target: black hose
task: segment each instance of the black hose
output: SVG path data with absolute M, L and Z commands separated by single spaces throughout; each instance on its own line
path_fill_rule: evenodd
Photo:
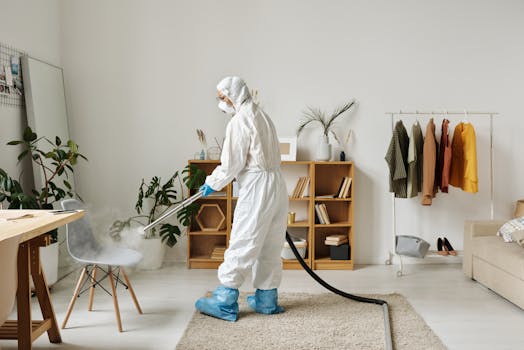
M 382 305 L 384 310 L 384 315 L 386 338 L 386 349 L 392 349 L 391 331 L 389 321 L 389 316 L 388 305 L 385 300 L 370 298 L 363 297 L 348 293 L 340 290 L 330 285 L 319 277 L 312 269 L 308 266 L 300 255 L 291 237 L 286 230 L 286 239 L 291 249 L 304 270 L 316 281 L 321 285 L 330 291 L 340 296 L 360 302 Z

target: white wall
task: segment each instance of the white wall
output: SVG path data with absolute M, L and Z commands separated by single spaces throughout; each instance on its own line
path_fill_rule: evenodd
M 309 105 L 329 110 L 353 97 L 359 100 L 358 110 L 341 124 L 341 129 L 353 128 L 355 132 L 349 154 L 358 167 L 356 178 L 356 246 L 354 250 L 357 263 L 383 263 L 389 242 L 391 209 L 384 158 L 391 131 L 391 123 L 383 112 L 401 109 L 461 109 L 498 111 L 502 115 L 495 120 L 496 174 L 496 217 L 509 217 L 513 201 L 524 195 L 524 186 L 519 177 L 523 169 L 519 162 L 524 124 L 521 120 L 522 82 L 524 78 L 524 7 L 523 1 L 298 1 L 243 1 L 239 0 L 205 1 L 62 1 L 62 56 L 70 105 L 72 134 L 91 161 L 80 167 L 78 182 L 80 194 L 98 208 L 131 213 L 139 180 L 154 175 L 167 176 L 176 169 L 181 169 L 199 147 L 194 129 L 202 128 L 209 137 L 221 137 L 227 120 L 216 108 L 215 83 L 226 74 L 238 74 L 259 91 L 263 106 L 273 118 L 281 136 L 293 135 L 302 110 Z M 446 235 L 459 249 L 462 244 L 462 223 L 465 218 L 489 218 L 488 130 L 486 122 L 471 118 L 477 128 L 481 193 L 474 196 L 455 191 L 448 196 L 439 196 L 431 208 L 422 208 L 413 201 L 399 207 L 399 226 L 413 224 L 404 230 L 425 236 L 432 243 L 439 234 Z M 300 157 L 308 157 L 319 137 L 313 132 L 300 139 Z M 184 258 L 185 247 L 182 243 L 169 258 Z
M 60 8 L 58 0 L 41 1 L 37 0 L 24 0 L 14 1 L 0 0 L 0 42 L 9 45 L 29 54 L 34 57 L 39 58 L 58 65 L 60 64 Z M 24 169 L 24 183 L 31 181 L 32 169 L 30 163 L 17 164 L 17 156 L 20 152 L 20 148 L 6 145 L 8 141 L 21 138 L 23 130 L 27 124 L 24 108 L 0 106 L 0 167 L 7 171 L 12 177 L 17 178 L 21 170 Z

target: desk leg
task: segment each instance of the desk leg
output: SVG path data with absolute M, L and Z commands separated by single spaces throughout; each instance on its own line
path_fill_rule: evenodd
M 29 242 L 25 242 L 19 245 L 18 258 L 18 278 L 17 301 L 18 329 L 18 349 L 30 350 L 32 346 L 32 328 L 31 305 L 31 298 L 29 276 L 29 271 L 30 267 L 29 260 Z
M 40 307 L 44 320 L 50 319 L 51 323 L 51 327 L 47 331 L 49 339 L 51 343 L 61 343 L 62 341 L 53 307 L 51 302 L 50 295 L 43 270 L 41 266 L 39 244 L 35 242 L 30 246 L 30 252 L 31 272 Z

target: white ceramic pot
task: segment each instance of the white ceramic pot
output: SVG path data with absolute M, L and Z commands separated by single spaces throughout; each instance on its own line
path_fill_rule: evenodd
M 147 239 L 140 239 L 138 243 L 137 250 L 143 254 L 143 258 L 137 266 L 138 269 L 147 270 L 154 270 L 159 269 L 162 265 L 164 259 L 165 251 L 165 244 L 163 244 L 160 238 L 149 238 Z
M 327 137 L 324 134 L 321 138 L 320 142 L 318 145 L 316 155 L 316 160 L 319 161 L 329 161 L 331 158 L 331 146 L 328 141 Z
M 40 258 L 42 267 L 46 280 L 48 286 L 52 286 L 57 281 L 58 277 L 58 271 L 59 249 L 59 243 L 57 242 L 44 247 L 40 247 Z M 31 287 L 34 288 L 33 282 L 31 278 Z

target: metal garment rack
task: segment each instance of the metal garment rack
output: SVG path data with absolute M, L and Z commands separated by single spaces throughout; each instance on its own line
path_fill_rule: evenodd
M 496 112 L 474 111 L 469 111 L 465 110 L 461 111 L 422 111 L 408 112 L 400 110 L 397 112 L 385 112 L 386 116 L 391 118 L 391 130 L 394 131 L 395 117 L 408 116 L 421 116 L 430 117 L 440 116 L 445 118 L 447 116 L 463 116 L 466 120 L 471 117 L 489 117 L 490 123 L 490 194 L 490 219 L 494 220 L 494 156 L 493 133 L 493 117 L 500 114 Z M 392 221 L 393 243 L 393 249 L 388 252 L 388 257 L 385 262 L 386 265 L 391 265 L 393 256 L 397 256 L 399 263 L 399 268 L 396 275 L 400 278 L 403 274 L 403 267 L 402 256 L 396 253 L 396 238 L 397 234 L 396 225 L 396 201 L 395 194 L 392 192 Z

